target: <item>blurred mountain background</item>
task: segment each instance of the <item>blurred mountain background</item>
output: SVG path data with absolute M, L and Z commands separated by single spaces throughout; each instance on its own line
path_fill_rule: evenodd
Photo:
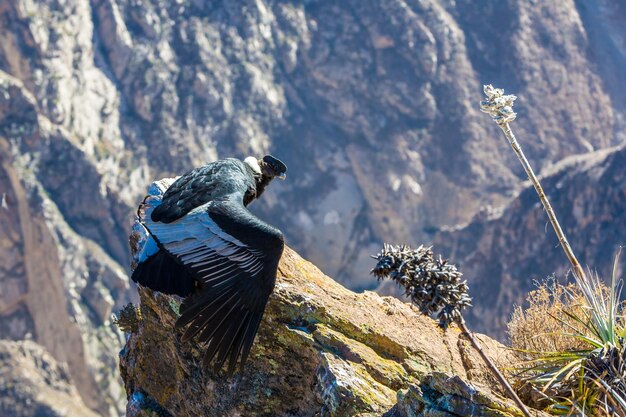
M 521 168 L 495 124 L 477 110 L 484 83 L 491 83 L 519 96 L 514 128 L 531 162 L 545 179 L 547 191 L 582 262 L 607 276 L 617 246 L 626 242 L 626 3 L 607 0 L 572 1 L 371 0 L 320 1 L 218 0 L 7 0 L 0 2 L 0 339 L 4 339 L 0 380 L 25 363 L 51 377 L 31 377 L 31 385 L 48 384 L 57 394 L 28 411 L 7 400 L 17 394 L 0 383 L 0 416 L 44 416 L 63 403 L 103 416 L 122 416 L 126 397 L 120 381 L 116 358 L 124 337 L 110 322 L 111 313 L 137 296 L 127 278 L 129 257 L 127 237 L 137 204 L 154 178 L 177 175 L 217 158 L 273 153 L 289 165 L 288 181 L 275 184 L 251 210 L 283 230 L 290 246 L 351 289 L 376 289 L 370 257 L 383 243 L 436 244 L 435 250 L 453 258 L 467 277 L 476 306 L 470 318 L 472 328 L 505 339 L 505 324 L 514 305 L 522 303 L 534 280 L 567 274 L 566 261 Z

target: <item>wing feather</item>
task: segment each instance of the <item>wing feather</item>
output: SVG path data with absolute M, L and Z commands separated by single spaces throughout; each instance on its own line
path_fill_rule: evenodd
M 233 344 L 233 346 L 230 351 L 229 360 L 228 374 L 232 375 L 234 372 L 236 367 L 237 359 L 240 355 L 245 338 L 244 337 L 250 325 L 251 321 L 250 317 L 251 313 L 247 312 L 245 319 L 242 321 L 242 325 L 239 330 Z
M 146 198 L 139 212 L 141 220 L 159 246 L 187 268 L 200 285 L 199 293 L 188 297 L 181 306 L 181 315 L 176 324 L 177 328 L 186 328 L 182 336 L 183 342 L 195 337 L 208 346 L 202 361 L 208 366 L 212 363 L 217 371 L 229 360 L 229 374 L 235 369 L 238 361 L 241 369 L 248 357 L 268 299 L 274 287 L 278 263 L 284 246 L 281 232 L 266 224 L 251 214 L 243 205 L 241 196 L 209 202 L 190 211 L 185 215 L 170 223 L 154 221 L 152 214 L 163 203 L 158 195 Z
M 244 339 L 242 349 L 240 363 L 240 370 L 243 371 L 243 368 L 251 350 L 252 345 L 259 327 L 262 318 L 262 314 L 257 314 L 252 316 L 250 325 L 244 335 Z

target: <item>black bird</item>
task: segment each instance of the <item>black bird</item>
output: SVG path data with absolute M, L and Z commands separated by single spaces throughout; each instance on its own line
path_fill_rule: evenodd
M 250 157 L 242 161 L 230 158 L 213 162 L 184 174 L 169 186 L 156 182 L 139 208 L 133 233 L 140 233 L 139 250 L 134 254 L 132 280 L 153 290 L 186 297 L 181 306 L 181 315 L 176 324 L 176 328 L 186 328 L 181 340 L 186 341 L 195 336 L 208 347 L 203 358 L 204 365 L 208 366 L 213 361 L 215 373 L 229 360 L 228 374 L 233 375 L 238 359 L 242 370 L 251 348 L 269 297 L 274 288 L 278 265 L 284 246 L 283 235 L 279 230 L 260 220 L 246 209 L 247 205 L 262 194 L 273 178 L 285 179 L 287 169 L 284 163 L 269 154 L 261 159 Z

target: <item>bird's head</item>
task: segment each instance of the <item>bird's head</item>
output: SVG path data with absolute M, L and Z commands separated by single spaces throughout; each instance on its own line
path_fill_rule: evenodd
M 283 162 L 271 155 L 266 155 L 261 159 L 257 159 L 253 157 L 249 157 L 244 160 L 247 164 L 251 166 L 253 170 L 261 175 L 268 180 L 276 178 L 283 180 L 286 178 L 287 167 Z
M 276 158 L 271 155 L 265 155 L 259 162 L 263 175 L 269 177 L 273 178 L 277 178 L 283 180 L 286 178 L 286 174 L 287 168 L 283 162 Z

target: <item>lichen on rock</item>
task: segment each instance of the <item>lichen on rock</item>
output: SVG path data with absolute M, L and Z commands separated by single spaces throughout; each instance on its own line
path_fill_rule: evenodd
M 217 416 L 376 416 L 400 417 L 418 415 L 457 416 L 468 410 L 477 410 L 475 416 L 514 416 L 519 415 L 510 401 L 499 395 L 491 378 L 476 353 L 466 348 L 466 342 L 455 326 L 444 332 L 432 319 L 423 316 L 409 304 L 370 292 L 359 294 L 347 290 L 287 247 L 279 267 L 278 279 L 245 370 L 230 378 L 201 367 L 203 347 L 194 342 L 180 343 L 180 334 L 174 327 L 181 299 L 140 288 L 141 317 L 120 355 L 120 364 L 129 402 L 127 417 L 170 415 L 180 417 L 204 415 Z M 480 341 L 494 360 L 507 360 L 508 352 L 500 343 L 482 336 Z

